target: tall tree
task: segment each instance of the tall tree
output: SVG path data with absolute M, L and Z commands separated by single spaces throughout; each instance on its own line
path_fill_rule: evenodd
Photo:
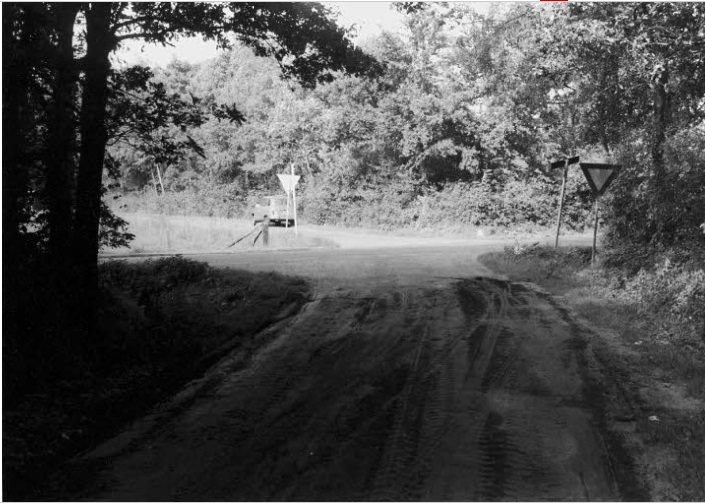
M 238 38 L 260 55 L 274 57 L 284 77 L 298 79 L 306 88 L 332 80 L 337 70 L 360 74 L 379 72 L 380 66 L 351 43 L 343 30 L 336 25 L 328 9 L 316 3 L 109 3 L 95 2 L 78 4 L 44 4 L 38 8 L 24 3 L 3 8 L 4 51 L 10 58 L 4 58 L 3 101 L 7 119 L 18 119 L 21 114 L 27 85 L 37 81 L 29 48 L 39 37 L 45 42 L 38 50 L 42 68 L 48 69 L 51 92 L 48 104 L 48 140 L 44 141 L 44 150 L 58 155 L 45 157 L 46 197 L 49 213 L 50 249 L 55 256 L 64 254 L 76 281 L 74 286 L 84 301 L 84 312 L 90 315 L 97 288 L 97 262 L 103 169 L 109 135 L 108 108 L 111 97 L 111 55 L 124 40 L 135 39 L 156 43 L 167 43 L 181 36 L 199 36 L 217 41 L 220 46 L 228 47 L 230 35 Z M 3 170 L 12 176 L 6 179 L 15 193 L 21 190 L 22 167 L 18 155 L 27 150 L 27 143 L 18 135 L 19 150 L 8 152 Z M 10 208 L 12 237 L 19 226 L 18 209 Z M 78 108 L 78 134 L 73 126 Z M 13 193 L 9 206 L 20 197 Z M 11 71 L 20 79 L 8 79 Z M 93 326 L 88 315 L 86 328 Z
M 629 141 L 637 138 L 647 146 L 648 154 L 626 168 L 632 171 L 643 172 L 645 178 L 642 190 L 647 191 L 652 203 L 649 207 L 648 236 L 665 243 L 672 239 L 677 228 L 672 219 L 677 197 L 672 188 L 673 174 L 668 173 L 665 151 L 667 142 L 676 131 L 702 120 L 705 112 L 701 104 L 705 89 L 705 7 L 699 3 L 666 4 L 635 4 L 573 5 L 558 12 L 546 27 L 542 42 L 545 52 L 544 65 L 557 85 L 568 92 L 569 102 L 579 105 L 582 142 L 602 143 L 608 152 L 614 145 L 623 149 Z M 562 62 L 557 69 L 554 61 Z
M 50 253 L 57 268 L 62 269 L 62 260 L 67 257 L 72 218 L 72 195 L 73 191 L 76 133 L 74 108 L 78 75 L 74 58 L 73 42 L 75 21 L 80 9 L 80 3 L 65 2 L 49 5 L 49 14 L 55 30 L 55 42 L 51 65 L 53 76 L 49 130 L 49 135 L 46 152 L 46 197 L 48 204 L 48 218 Z

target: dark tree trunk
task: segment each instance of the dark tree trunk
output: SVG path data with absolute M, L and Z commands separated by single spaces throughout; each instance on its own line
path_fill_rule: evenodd
M 655 76 L 653 82 L 653 118 L 652 141 L 651 151 L 653 166 L 653 174 L 656 180 L 660 182 L 664 176 L 665 169 L 664 156 L 664 148 L 668 115 L 668 96 L 666 88 L 668 80 L 668 72 L 664 69 Z
M 2 154 L 2 232 L 3 240 L 2 253 L 3 270 L 2 274 L 3 352 L 3 396 L 7 403 L 15 399 L 26 384 L 26 362 L 22 349 L 28 345 L 26 305 L 21 301 L 30 284 L 24 275 L 31 251 L 24 244 L 21 226 L 26 223 L 24 209 L 29 179 L 28 175 L 30 160 L 29 152 L 30 132 L 35 127 L 30 87 L 36 62 L 38 39 L 44 36 L 41 19 L 45 7 L 40 4 L 2 3 L 2 46 L 3 87 L 2 98 L 3 145 Z
M 50 121 L 49 142 L 47 152 L 47 172 L 46 193 L 49 210 L 48 214 L 49 234 L 49 249 L 53 265 L 63 271 L 68 253 L 72 220 L 73 198 L 73 186 L 75 170 L 74 155 L 75 130 L 73 116 L 74 91 L 76 80 L 76 75 L 73 54 L 74 23 L 81 4 L 67 3 L 55 3 L 54 18 L 57 37 L 53 92 L 53 109 Z
M 73 236 L 73 271 L 76 276 L 78 293 L 84 302 L 82 315 L 87 329 L 91 331 L 95 326 L 96 303 L 98 291 L 97 257 L 98 252 L 99 217 L 100 211 L 103 165 L 107 142 L 106 111 L 108 92 L 108 79 L 110 67 L 109 55 L 115 46 L 115 40 L 110 29 L 110 18 L 112 3 L 92 3 L 86 13 L 86 31 L 85 80 L 83 88 L 80 122 L 81 141 L 76 194 L 76 206 Z
M 7 283 L 14 278 L 19 255 L 20 241 L 19 227 L 20 223 L 20 200 L 25 188 L 20 161 L 24 138 L 22 117 L 27 105 L 28 65 L 22 45 L 26 40 L 30 15 L 15 4 L 2 3 L 3 40 L 2 44 L 3 72 L 2 79 L 3 93 L 2 98 L 3 120 L 2 183 L 2 210 L 3 259 L 4 267 L 3 282 L 7 295 Z M 13 27 L 17 25 L 23 25 L 24 31 L 20 36 L 20 40 L 16 40 Z
M 46 8 L 40 4 L 28 4 L 2 3 L 3 43 L 2 49 L 3 83 L 2 107 L 3 113 L 2 193 L 3 277 L 4 302 L 14 303 L 16 298 L 13 294 L 21 285 L 21 265 L 27 256 L 20 229 L 25 220 L 23 213 L 29 178 L 28 174 L 30 161 L 28 139 L 30 130 L 35 127 L 30 93 L 32 74 L 37 58 L 37 47 L 46 35 L 42 29 L 42 18 Z
M 652 161 L 652 187 L 655 198 L 654 202 L 656 214 L 656 238 L 661 241 L 669 241 L 669 227 L 667 220 L 668 211 L 673 199 L 667 178 L 664 153 L 666 135 L 669 119 L 669 98 L 667 87 L 669 77 L 667 68 L 663 68 L 654 76 L 652 85 L 653 93 L 653 113 L 651 153 Z

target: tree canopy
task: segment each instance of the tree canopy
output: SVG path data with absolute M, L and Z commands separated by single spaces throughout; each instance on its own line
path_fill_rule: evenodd
M 62 285 L 70 281 L 85 302 L 94 299 L 97 286 L 97 257 L 101 236 L 101 216 L 108 231 L 125 224 L 102 203 L 104 169 L 115 171 L 120 156 L 169 166 L 191 153 L 205 157 L 205 150 L 188 132 L 213 120 L 239 125 L 245 118 L 236 106 L 209 97 L 185 96 L 167 92 L 166 86 L 153 80 L 151 71 L 144 68 L 114 69 L 110 57 L 124 40 L 135 39 L 164 44 L 183 36 L 198 36 L 216 41 L 222 47 L 230 47 L 236 40 L 255 51 L 276 61 L 284 78 L 296 80 L 306 90 L 332 80 L 337 71 L 359 76 L 380 74 L 381 66 L 353 44 L 332 17 L 328 8 L 316 3 L 156 3 L 125 2 L 119 3 L 83 3 L 3 4 L 3 119 L 5 148 L 3 154 L 3 234 L 10 271 L 19 271 L 18 264 L 29 256 L 40 258 L 45 251 Z M 112 155 L 107 145 L 121 143 L 133 149 Z M 112 244 L 121 243 L 120 233 L 102 234 Z M 5 279 L 11 287 L 18 277 Z

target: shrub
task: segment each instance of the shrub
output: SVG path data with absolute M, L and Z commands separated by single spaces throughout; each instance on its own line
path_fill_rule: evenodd
M 350 226 L 360 225 L 385 229 L 402 228 L 436 228 L 450 225 L 504 227 L 512 227 L 525 225 L 552 226 L 555 222 L 558 205 L 560 185 L 549 178 L 540 176 L 526 180 L 511 180 L 507 182 L 454 182 L 441 187 L 431 187 L 404 174 L 397 174 L 385 179 L 354 181 L 331 178 L 318 179 L 306 185 L 303 194 L 303 204 L 307 221 L 317 224 L 340 224 Z M 589 221 L 591 204 L 586 184 L 574 175 L 567 186 L 563 223 L 564 229 L 581 230 Z
M 638 137 L 623 146 L 619 161 L 625 167 L 611 188 L 608 199 L 610 228 L 607 236 L 610 243 L 615 244 L 630 243 L 653 246 L 671 246 L 676 243 L 691 243 L 696 247 L 705 247 L 705 236 L 699 228 L 705 218 L 705 128 L 701 125 L 681 132 L 667 140 L 665 151 L 666 175 L 662 185 L 655 186 L 647 142 Z
M 229 218 L 244 216 L 249 210 L 249 202 L 252 196 L 241 188 L 240 184 L 202 184 L 198 186 L 191 186 L 179 191 L 167 191 L 159 195 L 150 187 L 137 191 L 111 195 L 116 198 L 111 205 L 113 210 L 118 210 L 131 213 L 138 212 L 153 214 L 204 216 Z
M 135 264 L 128 264 L 123 261 L 108 261 L 100 266 L 100 278 L 104 285 L 113 285 L 129 291 L 135 292 L 145 287 L 160 288 L 170 288 L 176 285 L 201 281 L 208 277 L 212 269 L 208 264 L 181 257 L 166 257 L 168 258 L 151 259 Z
M 682 267 L 675 267 L 667 257 L 652 272 L 642 268 L 637 275 L 625 282 L 623 296 L 636 301 L 643 316 L 652 318 L 658 323 L 661 335 L 668 340 L 683 342 L 694 342 L 703 337 L 705 318 L 705 269 L 688 270 Z

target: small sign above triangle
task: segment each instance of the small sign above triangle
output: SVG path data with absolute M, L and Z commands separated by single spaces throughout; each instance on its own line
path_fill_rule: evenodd
M 558 168 L 563 167 L 566 165 L 566 160 L 564 157 L 563 159 L 550 163 L 550 169 L 554 169 Z M 579 162 L 579 156 L 575 156 L 567 159 L 567 164 L 570 165 L 575 164 Z
M 581 163 L 580 165 L 587 181 L 591 188 L 594 195 L 598 196 L 604 193 L 617 175 L 621 167 L 620 165 L 589 163 Z

